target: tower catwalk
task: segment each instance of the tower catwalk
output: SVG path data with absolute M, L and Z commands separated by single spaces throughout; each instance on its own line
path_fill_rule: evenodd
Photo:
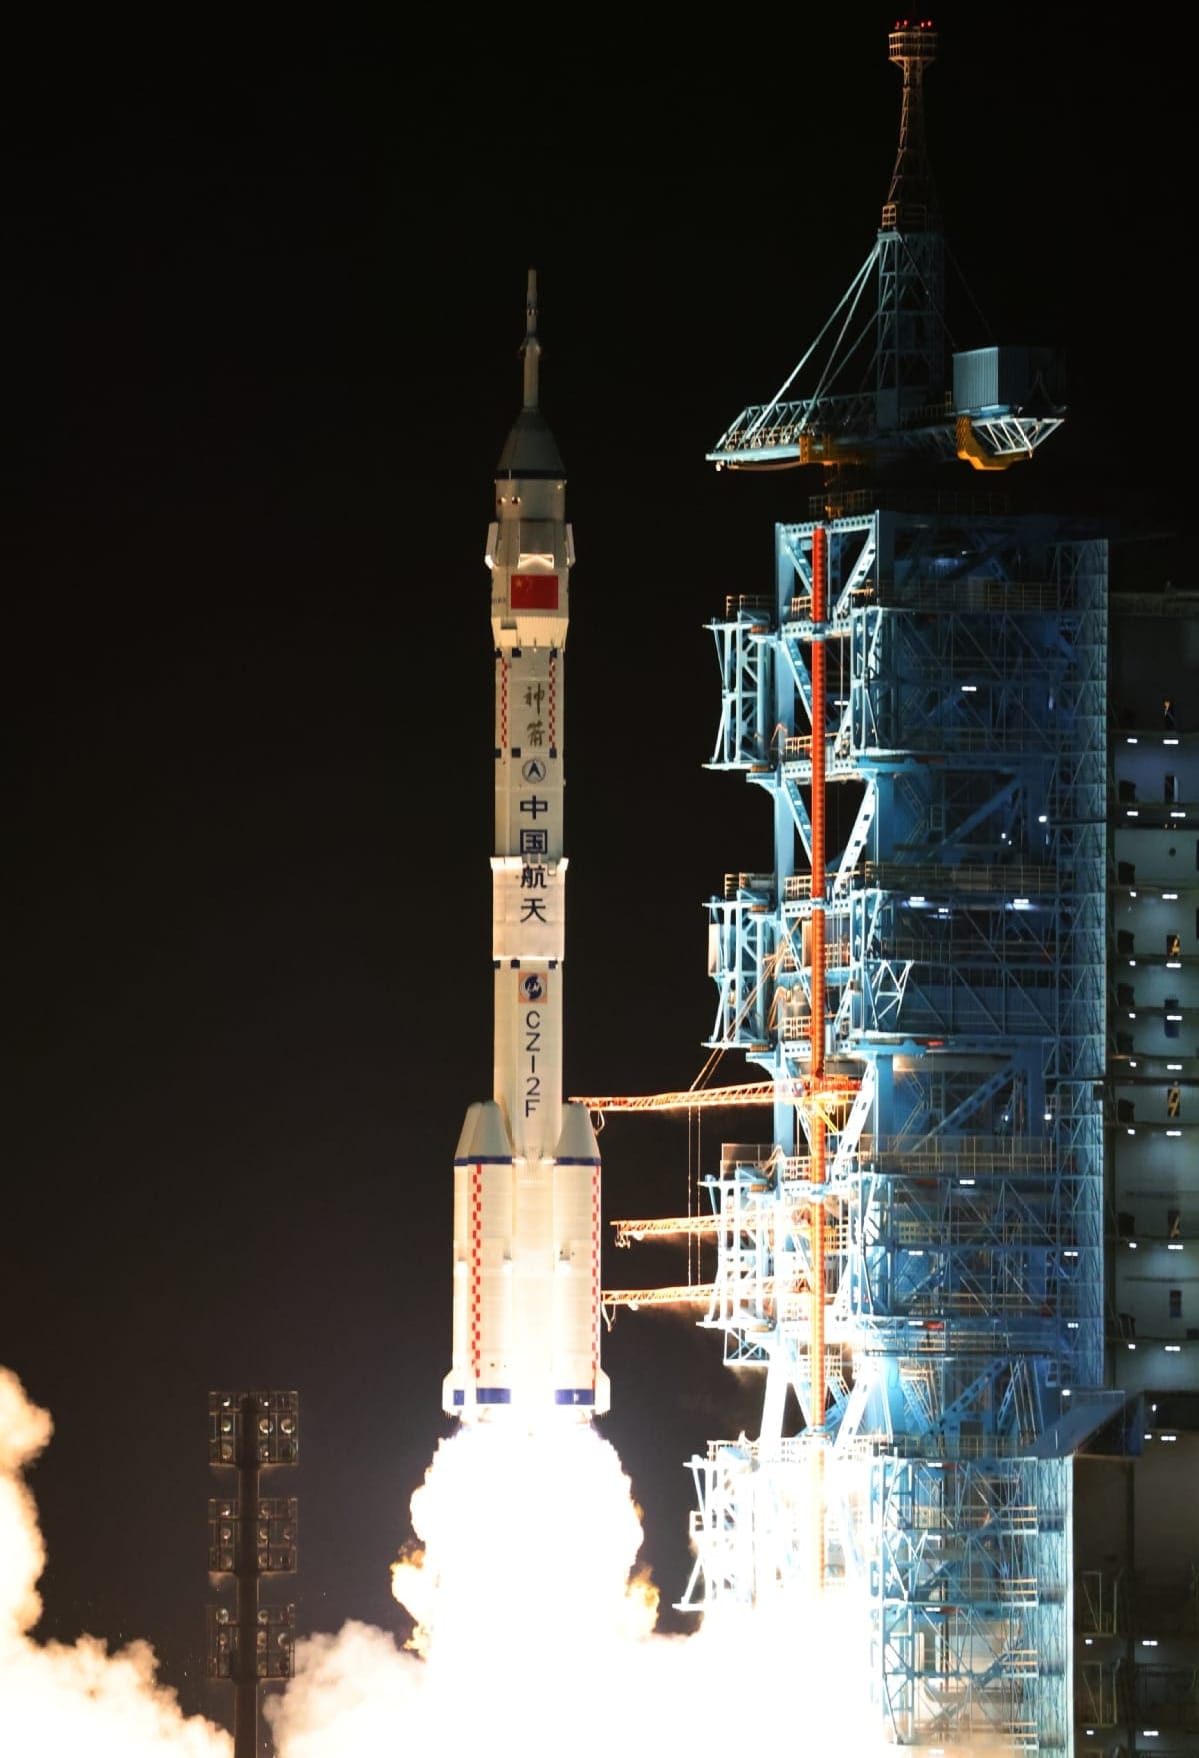
M 453 1361 L 443 1387 L 443 1409 L 467 1421 L 502 1418 L 534 1423 L 551 1413 L 585 1420 L 608 1409 L 608 1381 L 599 1366 L 600 1159 L 586 1106 L 561 1100 L 566 856 L 564 852 L 564 653 L 569 617 L 569 571 L 574 562 L 573 535 L 565 517 L 565 476 L 557 445 L 540 409 L 536 276 L 529 272 L 523 357 L 523 404 L 501 454 L 496 474 L 496 514 L 487 543 L 495 669 L 495 822 L 493 858 L 494 1078 L 493 1098 L 469 1107 L 454 1160 Z

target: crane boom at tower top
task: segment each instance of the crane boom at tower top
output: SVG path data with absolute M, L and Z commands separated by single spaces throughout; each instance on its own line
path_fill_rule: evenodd
M 720 469 L 775 469 L 818 464 L 828 469 L 893 463 L 914 453 L 935 461 L 964 460 L 977 470 L 1002 470 L 1032 454 L 1063 422 L 1059 365 L 1052 349 L 993 345 L 961 350 L 951 340 L 945 304 L 945 248 L 940 210 L 926 145 L 923 75 L 936 58 L 938 38 L 930 21 L 902 22 L 888 34 L 889 59 L 902 71 L 903 87 L 897 156 L 874 244 L 827 322 L 771 399 L 742 409 L 706 457 Z

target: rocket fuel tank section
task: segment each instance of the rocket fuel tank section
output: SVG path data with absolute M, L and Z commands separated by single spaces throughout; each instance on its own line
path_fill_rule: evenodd
M 565 476 L 557 446 L 540 410 L 536 277 L 529 273 L 523 360 L 523 405 L 503 449 L 496 474 L 496 513 L 487 545 L 495 668 L 495 817 L 493 874 L 494 1098 L 469 1107 L 454 1160 L 453 1332 L 451 1369 L 443 1384 L 443 1409 L 468 1421 L 510 1413 L 523 1420 L 562 1410 L 584 1420 L 609 1409 L 608 1380 L 600 1369 L 600 1159 L 587 1108 L 561 1099 L 566 857 L 564 851 L 564 662 L 574 541 L 565 517 Z

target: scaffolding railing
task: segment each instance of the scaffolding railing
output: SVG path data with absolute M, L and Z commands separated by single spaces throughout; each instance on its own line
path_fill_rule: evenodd
M 917 894 L 991 893 L 1007 897 L 1054 895 L 1061 887 L 1061 875 L 1054 865 L 1033 863 L 947 865 L 930 862 L 866 862 L 860 866 L 860 884 L 864 889 Z M 810 898 L 810 873 L 799 873 L 786 877 L 782 894 L 785 901 L 801 901 Z M 773 888 L 773 877 L 765 882 Z

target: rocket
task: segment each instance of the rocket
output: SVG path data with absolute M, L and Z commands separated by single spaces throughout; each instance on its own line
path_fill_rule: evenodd
M 574 561 L 573 535 L 565 515 L 565 475 L 557 445 L 540 409 L 536 274 L 529 272 L 523 345 L 523 404 L 500 455 L 495 478 L 495 513 L 487 544 L 495 670 L 495 815 L 492 887 L 494 1002 L 493 1098 L 469 1106 L 455 1153 L 452 1360 L 443 1384 L 443 1410 L 464 1420 L 537 1422 L 547 1416 L 585 1421 L 609 1409 L 609 1381 L 600 1368 L 600 1155 L 587 1107 L 561 1098 L 566 857 L 564 850 L 564 653 L 569 621 L 569 573 Z

